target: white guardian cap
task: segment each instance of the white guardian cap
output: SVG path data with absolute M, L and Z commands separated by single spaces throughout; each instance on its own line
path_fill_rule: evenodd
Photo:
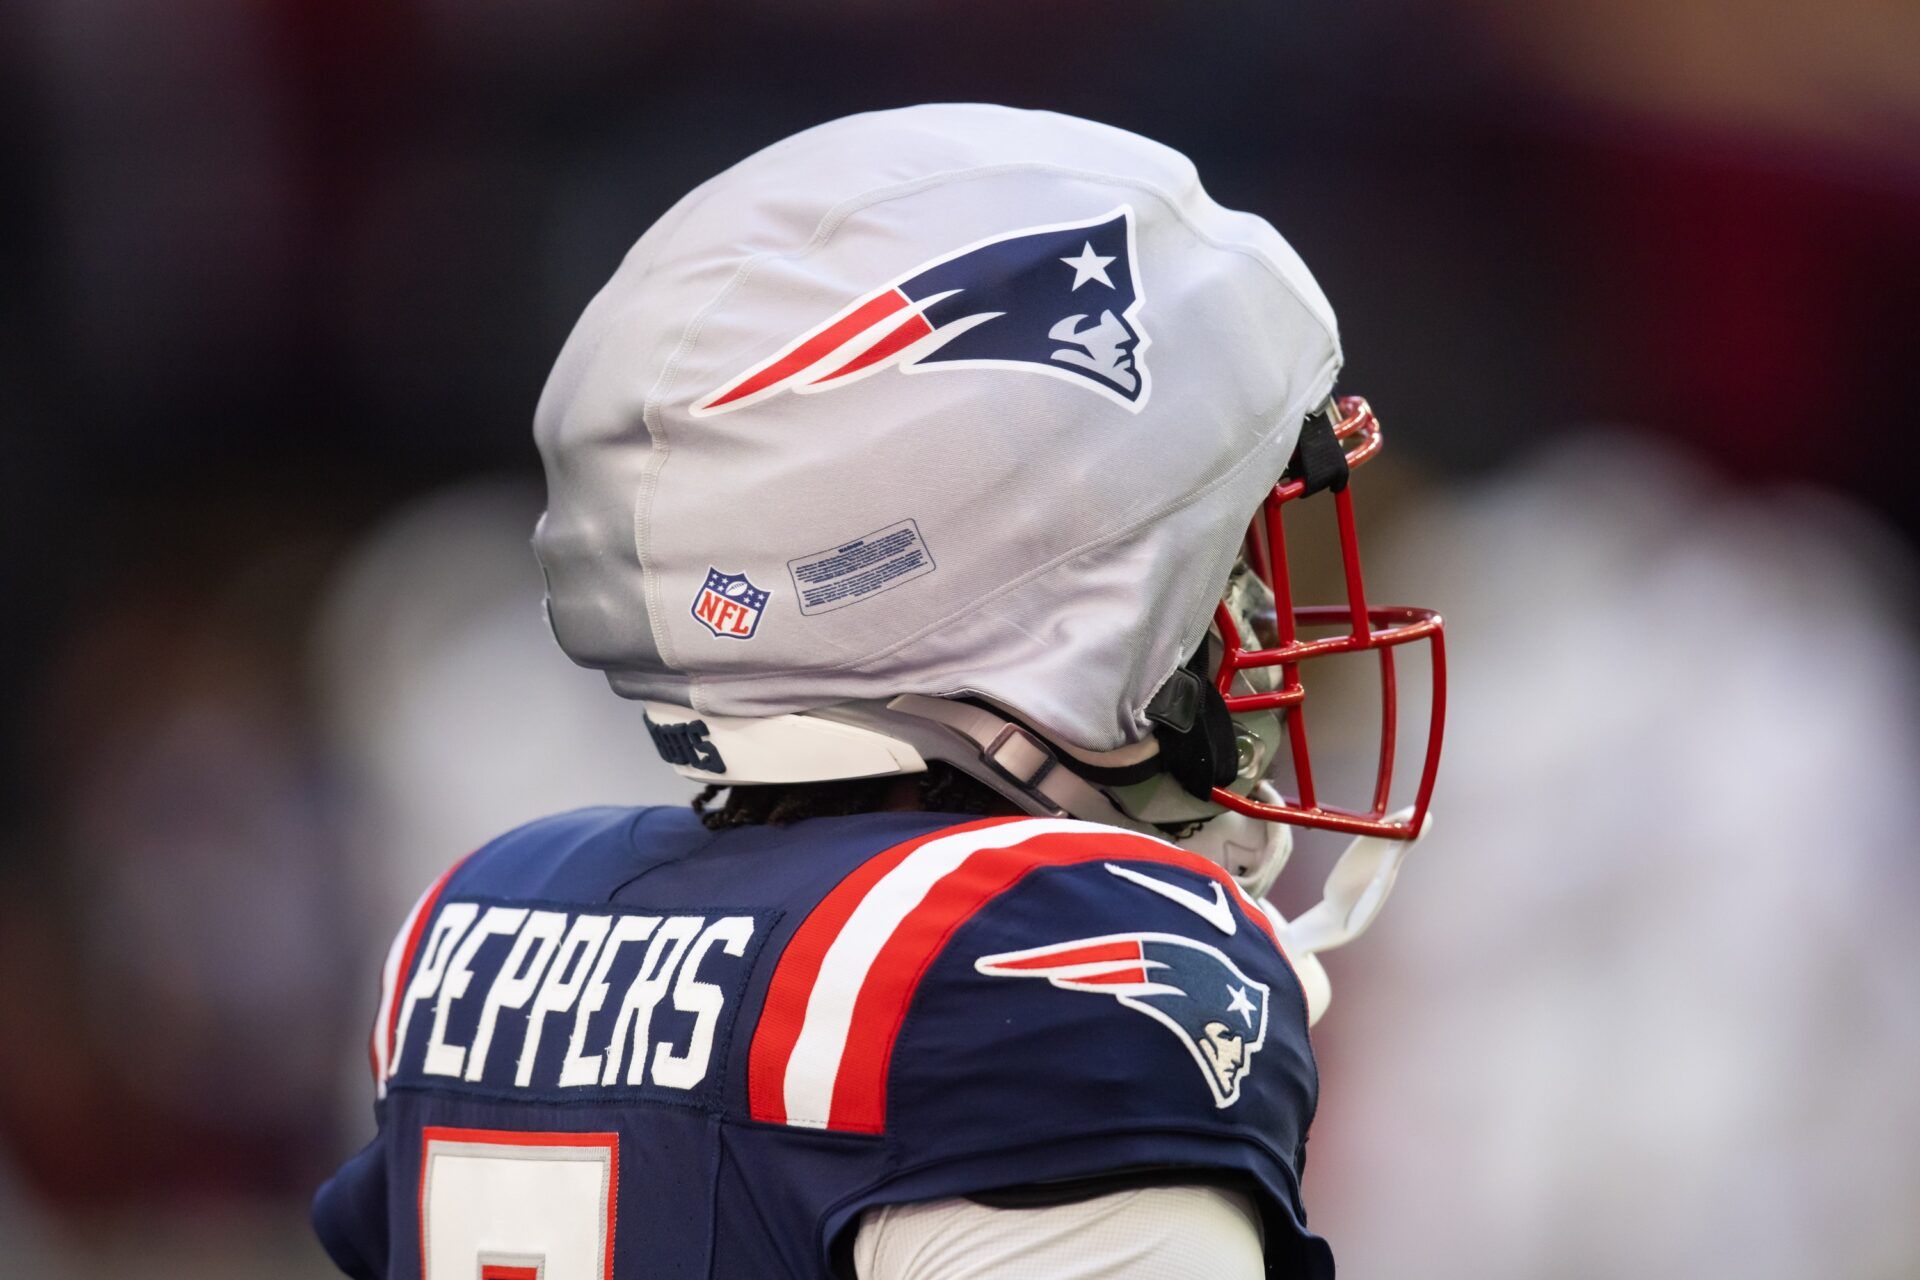
M 932 105 L 858 115 L 810 129 L 752 156 L 691 192 L 642 236 L 577 324 L 547 383 L 535 420 L 550 496 L 535 536 L 554 634 L 573 661 L 603 670 L 619 694 L 644 701 L 661 752 L 689 777 L 724 783 L 792 783 L 913 772 L 947 759 L 1032 812 L 1067 813 L 1247 848 L 1269 878 L 1285 845 L 1259 818 L 1408 837 L 1419 821 L 1386 818 L 1385 801 L 1350 812 L 1272 790 L 1265 773 L 1291 742 L 1281 726 L 1298 699 L 1297 665 L 1253 640 L 1275 629 L 1274 573 L 1285 569 L 1259 518 L 1287 475 L 1298 495 L 1346 485 L 1341 436 L 1359 459 L 1379 444 L 1374 423 L 1329 401 L 1341 356 L 1333 310 L 1299 258 L 1266 220 L 1215 204 L 1183 154 L 1125 131 L 1066 116 L 983 105 Z M 1352 651 L 1437 637 L 1359 602 Z

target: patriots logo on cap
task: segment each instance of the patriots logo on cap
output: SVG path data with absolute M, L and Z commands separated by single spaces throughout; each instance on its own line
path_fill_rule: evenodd
M 1147 403 L 1151 383 L 1143 358 L 1150 341 L 1136 319 L 1144 299 L 1137 268 L 1132 209 L 1124 205 L 1090 220 L 1016 230 L 971 244 L 919 266 L 861 298 L 691 406 L 696 418 L 739 409 L 787 390 L 802 394 L 826 391 L 895 366 L 908 373 L 956 369 L 1008 369 L 1043 373 L 1068 381 L 1136 412 Z
M 710 567 L 703 585 L 697 594 L 690 610 L 693 617 L 719 638 L 750 639 L 754 634 L 771 593 L 752 584 L 744 574 L 724 573 Z
M 1269 987 L 1243 974 L 1219 949 L 1173 934 L 1129 933 L 1074 940 L 1033 949 L 980 957 L 975 970 L 989 976 L 1044 978 L 1060 989 L 1111 996 L 1124 1006 L 1156 1020 L 1179 1037 L 1206 1079 L 1219 1109 L 1237 1102 L 1254 1053 L 1264 1045 L 1267 1024 Z

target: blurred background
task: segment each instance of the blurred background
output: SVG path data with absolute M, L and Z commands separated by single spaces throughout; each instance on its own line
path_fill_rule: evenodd
M 1357 490 L 1375 595 L 1445 608 L 1454 676 L 1437 823 L 1372 936 L 1331 960 L 1336 1003 L 1317 1034 L 1324 1081 L 1306 1200 L 1353 1277 L 1920 1276 L 1920 891 L 1913 458 L 1920 359 L 1920 8 L 1893 0 L 1629 0 L 936 2 L 589 0 L 15 0 L 0 19 L 0 927 L 0 1276 L 307 1277 L 329 1274 L 303 1220 L 313 1186 L 372 1131 L 363 1042 L 384 942 L 421 885 L 480 839 L 541 812 L 586 803 L 684 799 L 625 707 L 549 642 L 527 537 L 542 500 L 529 420 L 547 368 L 577 314 L 640 232 L 686 189 L 764 143 L 852 110 L 955 98 L 1054 107 L 1141 131 L 1188 151 L 1221 202 L 1266 214 L 1306 257 L 1342 316 L 1348 374 L 1387 422 L 1393 446 Z

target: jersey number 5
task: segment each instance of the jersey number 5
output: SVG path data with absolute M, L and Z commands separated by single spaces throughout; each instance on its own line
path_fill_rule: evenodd
M 432 1280 L 611 1280 L 618 1181 L 618 1133 L 518 1132 L 429 1126 L 423 1129 L 419 1199 L 422 1276 Z

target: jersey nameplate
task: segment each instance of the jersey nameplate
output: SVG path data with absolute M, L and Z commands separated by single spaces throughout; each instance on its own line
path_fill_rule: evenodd
M 751 965 L 773 913 L 715 911 L 703 914 L 653 914 L 492 901 L 451 900 L 441 903 L 424 937 L 395 1017 L 393 1080 L 438 1087 L 454 1083 L 545 1098 L 639 1091 L 686 1098 L 708 1084 L 716 1054 L 722 1056 Z

